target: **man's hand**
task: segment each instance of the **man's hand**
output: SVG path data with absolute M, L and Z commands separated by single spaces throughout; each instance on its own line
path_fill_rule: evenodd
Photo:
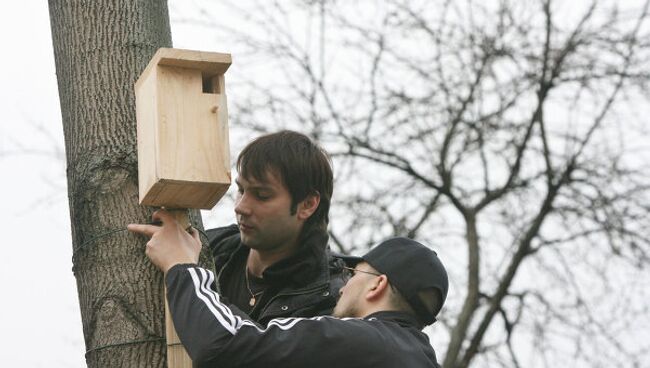
M 126 227 L 129 231 L 145 235 L 151 238 L 147 244 L 145 253 L 152 262 L 155 265 L 166 274 L 169 269 L 176 264 L 189 263 L 197 263 L 201 248 L 201 244 L 197 230 L 191 227 L 191 235 L 185 229 L 181 228 L 175 219 L 166 210 L 158 210 L 152 214 L 153 220 L 162 222 L 162 226 L 139 224 L 130 224 Z

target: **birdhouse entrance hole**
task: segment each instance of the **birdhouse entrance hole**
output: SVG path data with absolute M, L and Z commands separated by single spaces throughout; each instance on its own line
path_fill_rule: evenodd
M 214 94 L 219 94 L 221 93 L 219 80 L 220 76 L 218 76 L 202 74 L 202 79 L 203 93 Z

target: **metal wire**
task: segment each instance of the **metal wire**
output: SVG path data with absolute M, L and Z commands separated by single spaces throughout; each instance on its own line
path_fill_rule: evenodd
M 157 337 L 159 338 L 146 339 L 110 344 L 97 347 L 87 350 L 85 354 L 86 356 L 91 353 L 111 348 L 153 342 L 163 342 L 167 339 L 163 337 Z M 116 228 L 94 236 L 77 247 L 73 251 L 73 264 L 75 260 L 77 253 L 82 250 L 86 249 L 87 246 L 94 243 L 98 240 L 113 234 L 129 230 L 126 228 Z M 208 238 L 207 234 L 202 230 L 194 227 L 207 241 Z M 160 221 L 159 222 L 146 223 L 149 225 L 161 225 Z M 168 346 L 176 345 L 180 345 L 180 343 L 176 343 L 172 344 L 168 344 Z
M 117 347 L 140 344 L 151 342 L 162 342 L 166 341 L 166 338 L 160 337 L 158 338 L 147 339 L 139 340 L 134 340 L 134 341 L 118 343 L 105 345 L 93 348 L 86 351 L 85 355 L 86 357 L 91 353 L 103 350 L 110 348 Z
M 88 240 L 84 242 L 78 247 L 74 248 L 72 258 L 74 264 L 76 259 L 77 253 L 83 250 L 85 250 L 88 245 L 94 243 L 98 240 L 113 234 L 129 230 L 125 227 L 123 228 L 119 228 L 113 229 L 103 233 L 93 236 Z M 202 230 L 197 228 L 193 228 L 198 231 L 207 242 L 209 236 Z M 159 226 L 162 224 L 159 222 L 151 222 L 146 225 L 155 225 Z M 202 242 L 201 242 L 203 247 L 203 240 Z

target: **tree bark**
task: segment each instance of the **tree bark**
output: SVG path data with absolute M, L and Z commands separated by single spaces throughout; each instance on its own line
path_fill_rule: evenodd
M 49 7 L 66 151 L 68 188 L 73 246 L 73 270 L 77 282 L 86 350 L 86 362 L 89 367 L 166 367 L 163 291 L 162 275 L 144 256 L 145 239 L 128 233 L 125 228 L 128 223 L 150 221 L 151 208 L 138 206 L 136 128 L 134 83 L 158 47 L 172 47 L 167 2 L 163 0 L 99 0 L 87 1 L 49 0 Z M 194 225 L 202 228 L 198 211 L 193 211 Z

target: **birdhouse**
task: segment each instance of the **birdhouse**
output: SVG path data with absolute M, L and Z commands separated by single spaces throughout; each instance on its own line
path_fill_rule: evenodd
M 228 189 L 231 181 L 227 106 L 225 90 L 224 74 L 231 63 L 231 55 L 227 54 L 165 48 L 161 48 L 155 54 L 135 84 L 139 182 L 139 204 L 154 206 L 164 206 L 170 208 L 192 208 L 211 209 Z

